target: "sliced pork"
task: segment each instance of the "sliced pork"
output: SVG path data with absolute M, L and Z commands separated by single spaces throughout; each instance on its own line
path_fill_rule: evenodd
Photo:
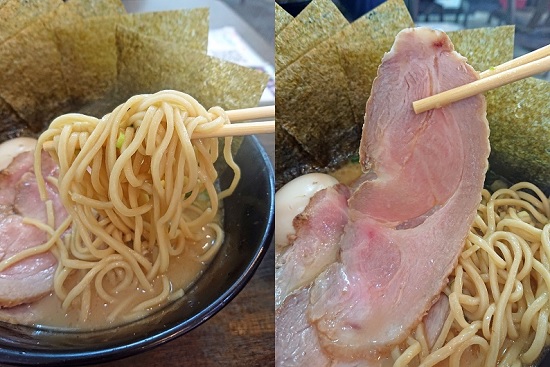
M 479 76 L 454 49 L 445 33 L 423 28 L 400 31 L 390 52 L 384 56 L 367 105 L 359 157 L 368 177 L 353 193 L 349 201 L 349 219 L 341 241 L 340 261 L 332 264 L 316 279 L 310 291 L 310 303 L 307 312 L 309 322 L 316 327 L 321 345 L 328 354 L 339 360 L 366 358 L 388 351 L 407 337 L 437 299 L 457 261 L 480 200 L 489 152 L 488 129 L 485 100 L 481 94 L 442 108 L 416 115 L 412 108 L 412 101 L 474 81 Z
M 303 212 L 294 219 L 293 224 L 296 230 L 296 240 L 281 255 L 277 256 L 275 293 L 276 297 L 276 307 L 280 306 L 284 299 L 292 292 L 302 287 L 307 286 L 330 264 L 338 260 L 339 243 L 344 227 L 348 220 L 347 209 L 347 201 L 350 196 L 349 188 L 339 183 L 338 185 L 321 190 L 314 195 Z
M 53 287 L 53 278 L 57 261 L 51 252 L 29 257 L 0 272 L 0 307 L 10 307 L 34 301 L 49 293 Z M 46 241 L 46 236 L 44 232 L 36 227 L 24 224 L 20 215 L 10 215 L 3 218 L 0 222 L 0 259 L 5 260 L 23 250 L 40 245 Z
M 0 173 L 0 261 L 6 260 L 24 250 L 41 245 L 47 240 L 46 233 L 37 227 L 23 222 L 24 218 L 36 219 L 45 223 L 47 219 L 46 208 L 39 195 L 33 168 L 34 161 L 33 152 L 25 152 L 14 157 L 9 166 Z M 26 258 L 0 272 L 0 307 L 10 307 L 34 301 L 51 292 L 53 288 L 53 278 L 57 264 L 56 259 L 50 251 Z M 53 202 L 56 225 L 58 225 L 66 218 L 67 214 L 58 197 L 57 191 L 53 185 L 47 184 L 47 191 Z M 51 158 L 47 153 L 43 153 L 42 157 L 44 177 L 57 175 L 57 167 Z
M 307 320 L 306 313 L 309 297 L 308 288 L 302 288 L 287 297 L 281 307 L 276 310 L 276 331 L 275 358 L 276 366 L 285 367 L 299 367 L 304 366 L 327 367 L 331 365 L 331 359 L 325 354 L 320 346 L 315 328 Z
M 446 294 L 442 293 L 439 298 L 437 302 L 432 306 L 425 317 L 423 321 L 424 325 L 424 329 L 429 348 L 432 348 L 440 334 L 442 330 L 446 320 L 450 312 L 450 307 L 449 300 Z

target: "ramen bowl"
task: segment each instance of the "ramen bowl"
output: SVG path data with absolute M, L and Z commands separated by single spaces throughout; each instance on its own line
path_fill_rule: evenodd
M 224 227 L 226 234 L 222 248 L 202 275 L 183 297 L 178 299 L 140 320 L 115 327 L 92 331 L 25 326 L 0 322 L 0 364 L 31 365 L 58 365 L 62 363 L 78 364 L 95 363 L 124 357 L 145 351 L 184 334 L 199 326 L 223 308 L 242 290 L 253 275 L 269 247 L 273 233 L 274 221 L 274 176 L 272 164 L 264 149 L 254 136 L 245 137 L 235 159 L 242 171 L 242 177 L 234 194 L 224 200 Z M 232 178 L 232 173 L 220 170 L 220 180 L 222 187 L 227 187 Z

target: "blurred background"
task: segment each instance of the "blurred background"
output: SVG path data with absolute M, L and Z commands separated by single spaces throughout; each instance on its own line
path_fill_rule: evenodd
M 222 0 L 222 2 L 229 6 L 256 30 L 261 35 L 264 40 L 274 47 L 274 22 L 269 20 L 274 19 L 274 0 Z

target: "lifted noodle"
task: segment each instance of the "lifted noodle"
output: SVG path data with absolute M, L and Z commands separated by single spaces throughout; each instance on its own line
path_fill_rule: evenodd
M 55 149 L 50 152 L 59 165 L 57 185 L 62 203 L 70 214 L 69 223 L 64 223 L 62 230 L 49 229 L 48 249 L 52 249 L 59 261 L 54 288 L 66 311 L 71 305 L 80 307 L 81 319 L 85 320 L 93 310 L 91 298 L 98 296 L 110 305 L 114 303 L 117 293 L 127 288 L 138 287 L 149 296 L 147 301 L 125 299 L 123 307 L 136 317 L 143 316 L 147 309 L 171 299 L 171 294 L 182 295 L 181 290 L 173 290 L 166 274 L 172 257 L 181 254 L 185 249 L 196 255 L 196 261 L 208 261 L 213 258 L 223 240 L 223 230 L 214 220 L 219 208 L 219 200 L 232 194 L 240 178 L 240 171 L 231 154 L 231 137 L 226 137 L 223 153 L 225 160 L 235 173 L 230 187 L 218 193 L 215 186 L 217 175 L 214 164 L 219 155 L 218 138 L 191 139 L 192 132 L 205 132 L 215 130 L 230 123 L 224 111 L 217 106 L 207 110 L 189 95 L 175 91 L 162 91 L 155 94 L 134 96 L 101 119 L 78 114 L 69 114 L 58 117 L 40 137 L 35 152 L 35 173 L 42 199 L 46 201 L 45 179 L 41 173 L 41 149 L 46 142 L 53 142 Z M 160 291 L 154 291 L 152 283 L 157 278 L 162 286 Z M 114 308 L 111 320 L 122 311 L 120 306 Z M 197 205 L 198 196 L 207 201 L 208 205 Z M 212 244 L 203 248 L 204 241 Z M 70 226 L 71 230 L 63 233 Z

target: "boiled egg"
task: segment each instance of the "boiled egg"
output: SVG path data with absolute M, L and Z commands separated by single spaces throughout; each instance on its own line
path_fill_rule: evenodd
M 25 137 L 21 137 L 12 139 L 0 144 L 0 171 L 8 167 L 15 157 L 20 154 L 28 151 L 32 151 L 36 148 L 37 141 L 36 139 Z
M 295 234 L 295 230 L 293 226 L 293 220 L 298 214 L 302 213 L 313 195 L 318 191 L 337 184 L 338 180 L 329 175 L 320 173 L 311 173 L 296 178 L 284 185 L 275 195 L 275 243 L 279 246 L 286 246 L 289 244 L 288 237 Z

